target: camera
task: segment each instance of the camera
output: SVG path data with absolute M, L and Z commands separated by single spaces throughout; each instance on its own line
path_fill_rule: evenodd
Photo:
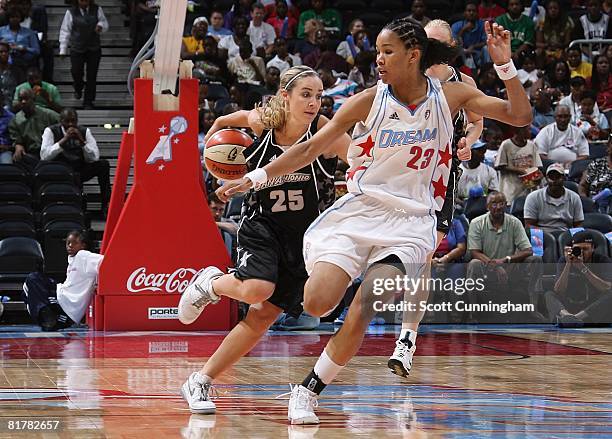
M 571 252 L 574 257 L 578 257 L 582 255 L 582 248 L 579 246 L 573 246 Z

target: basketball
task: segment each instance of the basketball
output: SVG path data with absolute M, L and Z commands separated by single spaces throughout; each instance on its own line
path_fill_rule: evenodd
M 212 175 L 219 179 L 228 180 L 233 180 L 242 178 L 247 172 L 246 160 L 242 152 L 247 147 L 253 143 L 253 139 L 249 135 L 238 129 L 223 129 L 213 134 L 209 139 L 206 144 L 204 152 L 205 165 Z

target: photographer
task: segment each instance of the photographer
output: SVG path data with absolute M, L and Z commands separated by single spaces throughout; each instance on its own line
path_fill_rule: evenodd
M 105 216 L 110 195 L 110 180 L 109 171 L 110 167 L 108 161 L 100 158 L 99 150 L 95 139 L 88 128 L 78 126 L 78 118 L 75 110 L 67 108 L 60 113 L 60 123 L 45 128 L 42 137 L 42 142 L 40 155 L 42 160 L 50 160 L 63 161 L 79 173 L 81 182 L 87 181 L 94 177 L 98 177 L 101 192 L 102 204 L 102 211 Z
M 558 273 L 556 282 L 554 286 L 554 292 L 550 291 L 545 294 L 547 307 L 552 321 L 562 325 L 573 325 L 585 323 L 600 323 L 611 322 L 610 315 L 612 308 L 612 273 L 610 269 L 611 258 L 594 252 L 594 240 L 590 231 L 582 231 L 575 234 L 572 239 L 571 246 L 565 247 L 565 255 L 561 257 L 558 263 Z

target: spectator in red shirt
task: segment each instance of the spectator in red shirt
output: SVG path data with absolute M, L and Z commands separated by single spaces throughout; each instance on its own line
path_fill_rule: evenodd
M 481 20 L 486 21 L 495 21 L 496 18 L 506 12 L 504 8 L 500 6 L 493 1 L 487 0 L 483 0 L 478 7 L 478 15 Z
M 604 55 L 598 55 L 594 58 L 592 76 L 587 82 L 587 89 L 592 89 L 597 95 L 597 103 L 600 111 L 605 113 L 611 111 L 612 111 L 612 85 L 609 59 Z
M 296 19 L 288 15 L 288 6 L 286 0 L 276 0 L 276 11 L 275 16 L 267 19 L 266 22 L 274 27 L 277 37 L 281 37 L 286 39 L 291 38 L 295 38 L 297 25 L 298 24 Z

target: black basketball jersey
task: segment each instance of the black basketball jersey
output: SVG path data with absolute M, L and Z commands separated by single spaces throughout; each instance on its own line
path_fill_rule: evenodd
M 467 115 L 464 109 L 460 109 L 457 113 L 453 119 L 454 130 L 453 141 L 453 153 L 456 154 L 457 145 L 459 140 L 466 135 L 466 130 L 468 122 L 467 119 Z M 453 74 L 444 82 L 462 82 L 461 72 L 455 67 L 449 66 Z
M 243 214 L 249 219 L 257 217 L 264 217 L 273 224 L 293 233 L 303 234 L 311 223 L 326 209 L 335 201 L 334 175 L 337 164 L 337 157 L 329 159 L 319 156 L 314 162 L 293 173 L 271 179 L 256 189 L 252 189 L 246 196 L 243 207 Z M 266 130 L 252 145 L 245 149 L 243 153 L 247 161 L 247 166 L 249 170 L 263 167 L 284 153 L 284 149 L 275 142 L 274 130 Z M 318 115 L 302 137 L 296 143 L 309 139 L 317 132 Z

